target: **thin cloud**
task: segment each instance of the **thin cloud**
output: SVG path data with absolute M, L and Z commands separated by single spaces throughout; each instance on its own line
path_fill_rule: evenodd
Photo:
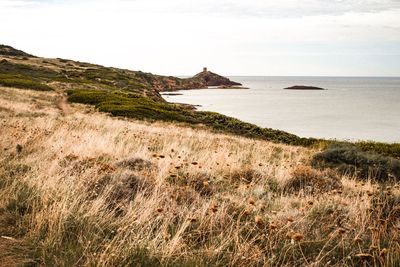
M 204 65 L 226 74 L 279 75 L 399 75 L 400 65 L 400 2 L 388 0 L 377 1 L 295 0 L 264 1 L 212 0 L 96 0 L 10 1 L 0 0 L 0 22 L 1 42 L 40 56 L 71 58 L 111 66 L 148 71 L 163 74 L 195 74 L 199 67 Z
M 124 8 L 134 12 L 171 13 L 190 13 L 213 16 L 257 17 L 272 18 L 281 18 L 286 17 L 290 18 L 310 16 L 331 15 L 341 15 L 347 13 L 372 13 L 400 9 L 400 0 L 297 0 L 282 0 L 276 1 L 254 0 L 250 1 L 238 0 L 172 0 L 168 1 L 162 0 L 94 0 L 82 1 L 72 0 L 68 1 L 56 0 L 0 0 L 0 7 L 4 8 L 9 7 L 30 7 L 61 4 L 65 6 L 78 4 L 79 5 L 88 5 L 113 9 Z
M 16 0 L 0 0 L 0 8 L 7 8 L 26 7 L 38 4 L 38 2 L 36 1 L 26 1 L 20 0 L 22 1 Z
M 119 0 L 120 3 L 124 3 L 128 7 L 136 8 L 142 10 L 151 10 L 154 12 L 162 12 L 193 13 L 213 15 L 224 16 L 275 17 L 299 17 L 321 15 L 339 15 L 350 12 L 363 13 L 372 13 L 396 9 L 400 9 L 400 1 L 392 0 L 361 0 L 357 1 L 353 0 L 283 0 L 275 1 L 255 0 L 251 1 L 235 0 L 191 0 L 175 0 L 167 1 L 155 0 L 151 1 L 147 0 Z

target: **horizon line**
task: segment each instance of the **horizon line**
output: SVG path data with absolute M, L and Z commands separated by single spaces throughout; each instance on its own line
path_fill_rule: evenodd
M 400 74 L 396 76 L 392 75 L 255 75 L 237 74 L 233 75 L 229 74 L 219 74 L 228 77 L 314 77 L 319 78 L 317 77 L 324 78 L 400 78 Z M 162 74 L 156 73 L 152 71 L 143 71 L 139 69 L 135 70 L 135 69 L 129 67 L 117 66 L 107 66 L 106 64 L 102 63 L 88 62 L 84 62 L 87 60 L 84 60 L 83 63 L 87 63 L 95 65 L 99 65 L 105 67 L 112 68 L 125 69 L 131 71 L 139 71 L 163 76 L 186 77 L 191 77 L 194 75 L 186 75 L 166 74 Z M 34 53 L 30 54 L 35 57 L 47 59 L 64 59 L 78 62 L 82 62 L 78 59 L 65 58 L 57 57 L 53 57 L 39 56 Z M 10 44 L 0 43 L 0 45 L 8 46 L 12 48 L 29 54 L 31 52 L 26 52 L 25 50 L 21 50 L 15 46 Z

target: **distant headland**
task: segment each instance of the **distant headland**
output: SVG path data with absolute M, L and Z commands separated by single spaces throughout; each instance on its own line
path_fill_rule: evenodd
M 209 86 L 225 86 L 230 87 L 237 86 L 241 86 L 242 84 L 237 82 L 231 81 L 231 80 L 227 78 L 217 74 L 210 71 L 205 67 L 204 67 L 202 72 L 201 72 L 197 74 L 191 78 L 190 79 L 201 81 L 204 85 Z
M 171 91 L 193 89 L 205 89 L 209 88 L 228 89 L 247 89 L 244 87 L 242 87 L 242 84 L 231 80 L 227 78 L 215 73 L 210 71 L 204 66 L 203 71 L 189 78 L 181 79 L 177 80 L 176 78 L 172 78 L 170 82 L 168 87 L 160 88 L 159 91 Z

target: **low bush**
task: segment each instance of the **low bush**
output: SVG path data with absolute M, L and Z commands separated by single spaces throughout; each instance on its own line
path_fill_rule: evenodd
M 89 104 L 93 105 L 97 105 L 107 99 L 107 95 L 106 93 L 102 91 L 92 90 L 73 90 L 75 91 L 70 90 L 72 91 L 67 91 L 69 101 L 79 103 Z
M 118 162 L 115 164 L 119 167 L 128 169 L 134 171 L 150 170 L 156 168 L 156 167 L 151 161 L 145 160 L 141 158 L 128 158 L 130 159 L 125 159 Z
M 30 89 L 40 91 L 49 91 L 53 90 L 52 88 L 45 84 L 32 80 L 21 78 L 17 78 L 1 79 L 0 77 L 0 85 L 7 87 L 12 87 L 22 89 Z
M 355 145 L 349 144 L 334 144 L 314 156 L 312 160 L 312 165 L 317 168 L 336 168 L 340 173 L 345 174 L 354 175 L 365 180 L 369 178 L 381 181 L 387 181 L 391 179 L 400 180 L 400 160 L 369 151 L 364 151 Z
M 117 205 L 125 201 L 132 201 L 140 191 L 152 191 L 153 185 L 149 180 L 135 175 L 130 173 L 123 173 L 118 175 L 113 175 L 111 183 L 112 187 L 108 193 L 108 201 Z
M 105 196 L 110 208 L 114 208 L 119 205 L 133 200 L 140 191 L 147 196 L 152 190 L 153 186 L 154 186 L 150 180 L 145 178 L 139 177 L 132 173 L 128 172 L 124 172 L 122 173 L 117 173 L 109 175 L 105 175 L 98 180 L 94 182 L 88 184 L 88 189 L 91 200 L 92 199 L 99 197 Z
M 228 178 L 233 182 L 245 182 L 243 183 L 249 184 L 253 182 L 257 182 L 261 179 L 264 178 L 262 173 L 259 172 L 253 169 L 247 168 L 244 169 L 236 170 L 231 173 Z
M 361 141 L 363 142 L 359 142 L 355 143 L 356 146 L 364 151 L 366 151 L 378 153 L 383 155 L 388 156 L 394 157 L 400 159 L 400 143 L 395 143 L 391 144 L 376 142 L 371 142 Z
M 355 148 L 362 151 L 367 152 L 378 154 L 385 156 L 393 157 L 399 159 L 400 159 L 400 143 L 386 143 L 370 141 L 365 141 L 351 142 L 332 140 L 319 140 L 318 147 L 324 150 L 328 148 L 342 146 L 354 147 Z
M 339 189 L 342 187 L 340 179 L 334 171 L 329 170 L 323 171 L 315 170 L 308 166 L 302 166 L 302 165 L 293 170 L 292 176 L 286 183 L 284 186 L 284 191 L 288 193 L 296 193 L 301 192 L 309 194 L 328 192 L 335 189 Z
M 209 173 L 205 173 L 201 172 L 190 175 L 185 174 L 181 172 L 176 174 L 172 174 L 166 178 L 166 182 L 172 185 L 183 187 L 190 189 L 204 197 L 205 196 L 210 196 L 214 194 L 218 190 L 217 185 L 213 183 L 212 177 Z

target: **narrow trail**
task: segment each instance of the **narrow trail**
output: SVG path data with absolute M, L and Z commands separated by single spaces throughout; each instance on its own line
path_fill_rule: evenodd
M 67 98 L 63 91 L 61 90 L 56 90 L 60 97 L 56 102 L 57 107 L 60 109 L 63 115 L 68 115 L 73 113 L 73 109 L 71 107 L 68 103 Z

